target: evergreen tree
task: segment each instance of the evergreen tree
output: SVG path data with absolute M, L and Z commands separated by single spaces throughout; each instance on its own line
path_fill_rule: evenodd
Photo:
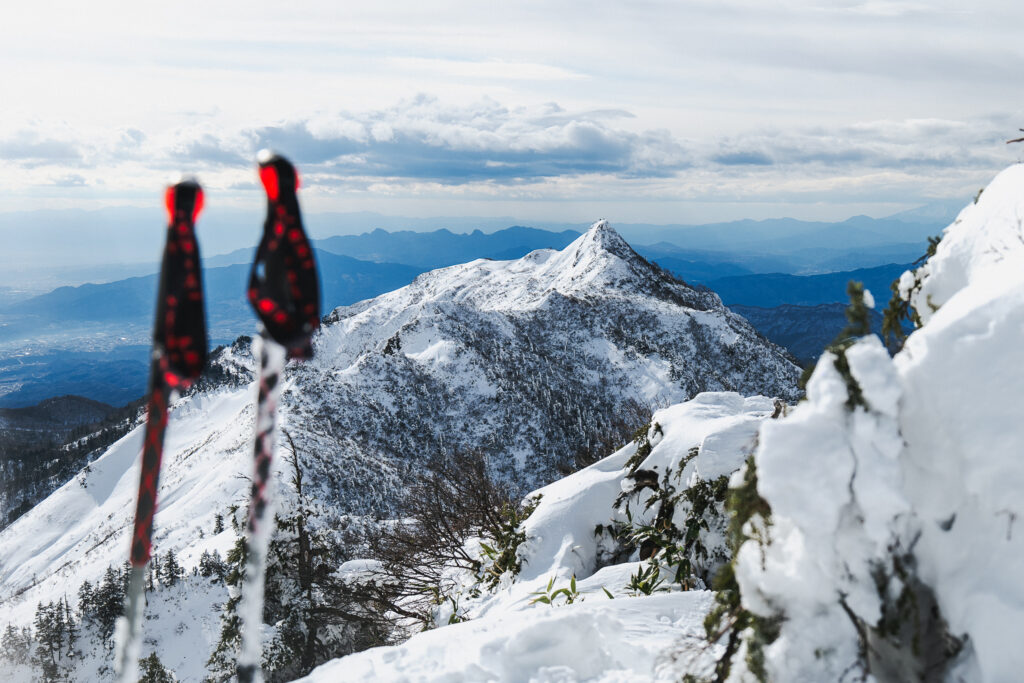
M 94 591 L 95 620 L 99 627 L 99 632 L 105 644 L 110 640 L 117 618 L 122 615 L 125 592 L 123 573 L 116 570 L 112 567 L 108 567 L 101 582 Z
M 164 667 L 157 654 L 154 652 L 139 661 L 140 678 L 138 683 L 172 683 L 176 680 L 172 673 Z
M 163 562 L 160 567 L 158 576 L 162 585 L 169 586 L 174 586 L 184 574 L 184 570 L 179 564 L 172 548 L 165 554 Z
M 283 434 L 290 447 L 291 482 L 296 495 L 295 504 L 276 519 L 276 532 L 268 548 L 264 616 L 264 622 L 277 625 L 275 639 L 267 646 L 264 656 L 264 667 L 269 681 L 287 681 L 306 674 L 323 662 L 382 643 L 385 638 L 374 622 L 368 618 L 349 588 L 337 579 L 334 571 L 347 559 L 335 534 L 317 519 L 322 509 L 303 492 L 303 472 L 297 450 L 289 434 Z
M 237 613 L 237 607 L 240 601 L 240 589 L 244 579 L 247 556 L 246 538 L 241 535 L 227 555 L 225 582 L 229 588 L 229 597 L 224 606 L 221 616 L 221 633 L 214 650 L 207 662 L 211 674 L 210 681 L 227 681 L 234 675 L 241 641 L 240 619 Z
M 96 599 L 94 589 L 91 583 L 86 579 L 81 585 L 78 592 L 78 612 L 83 623 L 88 623 L 94 621 L 96 610 Z
M 31 650 L 31 635 L 9 623 L 0 639 L 0 656 L 15 664 L 23 665 L 28 664 Z
M 52 602 L 45 604 L 39 602 L 34 622 L 36 649 L 31 662 L 41 670 L 41 680 L 48 682 L 59 680 L 61 655 L 65 641 L 67 626 L 63 604 Z
M 215 518 L 214 530 L 214 534 L 218 534 L 224 531 L 224 524 L 223 515 L 220 513 L 216 513 Z
M 212 553 L 205 551 L 201 556 L 198 569 L 200 575 L 207 578 L 212 577 L 216 580 L 223 580 L 227 572 L 227 566 L 217 550 Z
M 303 472 L 292 440 L 285 431 L 285 437 L 291 446 L 292 483 L 296 495 L 291 506 L 282 500 L 282 513 L 276 516 L 276 530 L 268 549 L 265 584 L 263 622 L 276 625 L 274 640 L 265 648 L 262 666 L 267 682 L 289 681 L 306 674 L 322 662 L 383 643 L 384 638 L 377 621 L 369 618 L 360 597 L 338 579 L 335 572 L 346 558 L 334 529 L 320 520 L 321 508 L 303 492 Z M 213 681 L 229 680 L 233 675 L 240 639 L 237 610 L 238 588 L 242 583 L 246 558 L 245 538 L 241 536 L 227 556 L 225 581 L 231 595 L 221 616 L 221 637 L 208 663 Z
M 77 638 L 77 629 L 73 614 L 66 596 L 63 599 L 64 618 L 67 637 L 67 656 L 72 657 L 75 655 L 74 648 L 75 642 Z

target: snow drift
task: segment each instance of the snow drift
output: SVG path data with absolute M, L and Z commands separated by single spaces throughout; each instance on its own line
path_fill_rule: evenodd
M 848 409 L 849 381 L 838 372 L 831 353 L 821 360 L 808 386 L 807 399 L 788 419 L 764 425 L 756 457 L 759 492 L 772 508 L 768 546 L 749 541 L 740 550 L 737 572 L 745 606 L 760 616 L 783 615 L 780 637 L 765 650 L 772 680 L 856 680 L 871 673 L 879 680 L 903 679 L 993 681 L 1017 680 L 1023 661 L 1017 640 L 1024 627 L 1024 532 L 1017 523 L 1022 512 L 1024 423 L 1019 419 L 1024 372 L 1024 165 L 1005 169 L 944 233 L 933 258 L 900 279 L 900 294 L 914 306 L 924 324 L 891 360 L 875 338 L 865 338 L 845 352 L 851 373 L 867 404 Z M 939 618 L 922 614 L 924 601 L 934 600 Z

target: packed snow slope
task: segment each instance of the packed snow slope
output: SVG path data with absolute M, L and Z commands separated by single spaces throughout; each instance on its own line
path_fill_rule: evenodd
M 773 681 L 861 680 L 869 674 L 881 680 L 1019 681 L 1024 662 L 1019 640 L 1024 628 L 1024 497 L 1024 423 L 1021 419 L 1024 365 L 1024 164 L 1005 169 L 944 233 L 934 255 L 922 267 L 900 278 L 900 293 L 917 311 L 924 325 L 910 336 L 901 352 L 891 360 L 875 337 L 864 338 L 845 352 L 850 377 L 844 376 L 831 353 L 823 356 L 808 386 L 808 398 L 788 419 L 764 425 L 756 457 L 759 492 L 772 507 L 767 546 L 750 539 L 740 549 L 737 573 L 745 607 L 762 616 L 783 616 L 780 634 L 765 650 L 767 670 Z M 854 382 L 864 400 L 850 407 Z
M 643 260 L 603 220 L 562 251 L 537 251 L 515 262 L 479 261 L 428 273 L 401 290 L 332 312 L 316 339 L 316 359 L 288 369 L 279 417 L 283 430 L 308 463 L 306 491 L 338 514 L 391 514 L 398 509 L 403 485 L 425 458 L 468 449 L 483 450 L 493 471 L 525 491 L 549 481 L 601 447 L 641 405 L 674 403 L 710 389 L 795 398 L 798 368 L 709 291 L 697 291 Z M 37 604 L 73 595 L 83 580 L 97 581 L 109 565 L 119 565 L 126 556 L 138 477 L 137 464 L 142 435 L 139 426 L 73 479 L 0 534 L 0 624 L 29 625 Z M 251 459 L 254 390 L 251 349 L 242 340 L 218 353 L 204 383 L 172 405 L 155 524 L 156 552 L 175 551 L 186 570 L 192 570 L 205 550 L 226 552 L 235 539 L 231 528 L 213 536 L 213 518 L 234 503 L 244 505 Z M 201 678 L 206 655 L 179 652 L 182 633 L 156 635 L 148 645 L 185 680 Z M 209 629 L 204 614 L 179 627 Z M 80 678 L 96 679 L 95 669 Z M 220 609 L 211 597 L 211 614 Z

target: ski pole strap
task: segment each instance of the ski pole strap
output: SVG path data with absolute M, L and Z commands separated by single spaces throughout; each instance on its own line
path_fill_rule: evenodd
M 160 379 L 169 389 L 185 389 L 198 377 L 205 364 L 207 355 L 207 337 L 199 250 L 194 231 L 195 222 L 203 206 L 203 191 L 195 181 L 184 181 L 166 189 L 166 202 L 169 218 L 161 275 L 154 334 L 154 351 L 160 364 Z
M 259 157 L 259 175 L 268 197 L 268 210 L 263 233 L 250 274 L 248 298 L 268 335 L 275 341 L 286 348 L 289 358 L 307 359 L 312 356 L 311 337 L 320 325 L 320 290 L 313 251 L 304 231 L 296 193 L 299 186 L 299 178 L 294 166 L 282 156 L 262 151 Z

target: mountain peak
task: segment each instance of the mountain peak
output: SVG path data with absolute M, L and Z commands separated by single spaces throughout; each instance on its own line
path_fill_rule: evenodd
M 621 258 L 637 258 L 636 253 L 611 225 L 607 219 L 600 219 L 591 225 L 587 232 L 577 239 L 575 246 L 577 254 L 581 254 L 587 251 L 594 251 L 609 252 Z

